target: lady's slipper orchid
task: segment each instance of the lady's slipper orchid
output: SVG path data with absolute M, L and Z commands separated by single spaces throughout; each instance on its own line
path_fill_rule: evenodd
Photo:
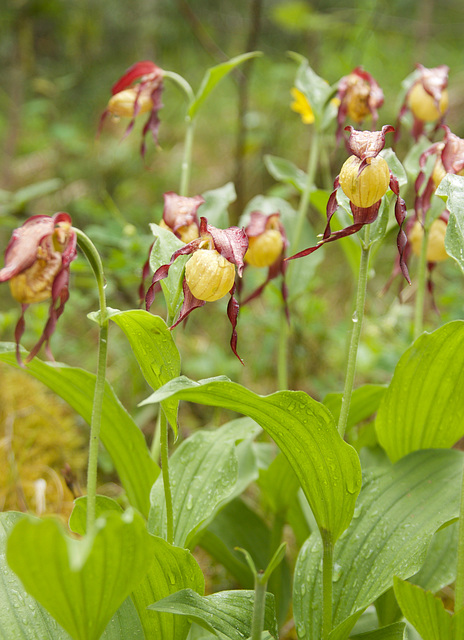
M 156 285 L 168 275 L 169 269 L 178 257 L 182 255 L 192 255 L 186 265 L 183 283 L 184 301 L 178 318 L 171 328 L 175 327 L 191 313 L 194 309 L 203 306 L 206 302 L 218 300 L 230 292 L 231 296 L 227 309 L 227 314 L 232 326 L 232 335 L 230 343 L 233 352 L 237 357 L 243 363 L 236 350 L 237 340 L 236 326 L 238 317 L 239 305 L 233 294 L 235 290 L 235 266 L 241 278 L 244 266 L 244 257 L 248 247 L 248 239 L 244 230 L 237 227 L 231 227 L 225 230 L 218 229 L 208 224 L 206 218 L 201 217 L 200 222 L 200 236 L 183 247 L 174 252 L 169 263 L 159 267 L 153 276 L 152 283 L 147 292 L 145 300 L 147 311 L 151 306 L 154 299 Z
M 159 226 L 174 233 L 180 240 L 186 244 L 199 237 L 199 225 L 197 212 L 199 207 L 205 202 L 204 198 L 199 195 L 192 197 L 181 196 L 173 192 L 168 192 L 164 194 L 164 206 L 162 219 L 159 223 Z M 145 298 L 145 288 L 144 283 L 149 274 L 150 268 L 148 257 L 142 269 L 142 280 L 139 290 L 140 302 Z M 153 247 L 153 243 L 149 250 L 149 256 Z
M 285 252 L 288 246 L 288 241 L 285 230 L 281 222 L 279 212 L 267 215 L 259 211 L 252 211 L 250 217 L 250 221 L 245 230 L 249 240 L 249 245 L 244 259 L 248 265 L 256 267 L 268 267 L 268 274 L 265 282 L 246 298 L 242 304 L 246 304 L 260 295 L 268 283 L 279 275 L 282 275 L 282 294 L 286 312 L 288 317 L 287 301 L 288 293 L 285 279 L 286 263 L 284 262 Z
M 386 125 L 379 131 L 374 132 L 354 130 L 350 125 L 344 129 L 350 131 L 350 137 L 347 144 L 349 149 L 352 154 L 344 164 L 339 175 L 334 182 L 334 190 L 329 198 L 327 206 L 327 223 L 321 242 L 286 259 L 289 260 L 309 255 L 327 243 L 356 233 L 366 225 L 374 222 L 377 218 L 382 198 L 390 187 L 396 197 L 395 216 L 400 228 L 397 238 L 397 244 L 401 270 L 406 280 L 410 283 L 408 271 L 403 255 L 407 240 L 402 226 L 406 216 L 406 204 L 399 194 L 399 186 L 397 178 L 391 173 L 385 160 L 378 155 L 385 145 L 385 134 L 395 130 L 391 125 Z M 350 205 L 353 216 L 353 224 L 339 231 L 331 232 L 330 221 L 338 207 L 337 198 L 337 191 L 340 186 L 350 201 Z
M 361 67 L 357 67 L 348 75 L 341 78 L 338 87 L 337 97 L 340 101 L 337 118 L 338 125 L 336 134 L 337 142 L 342 138 L 342 128 L 347 116 L 358 124 L 361 124 L 367 116 L 372 115 L 373 128 L 375 127 L 378 119 L 378 114 L 377 110 L 383 105 L 384 97 L 382 90 L 374 78 Z
M 416 142 L 424 130 L 425 124 L 429 122 L 442 122 L 448 108 L 448 95 L 447 88 L 449 67 L 442 65 L 429 69 L 420 64 L 416 64 L 417 68 L 419 72 L 419 76 L 408 90 L 398 116 L 398 122 L 395 139 L 399 139 L 399 122 L 406 112 L 410 110 L 413 116 L 413 125 L 412 134 Z
M 14 230 L 5 253 L 5 265 L 0 271 L 0 282 L 9 282 L 12 295 L 22 306 L 22 313 L 15 330 L 17 362 L 22 366 L 22 362 L 19 351 L 19 343 L 25 329 L 24 313 L 30 304 L 51 299 L 49 317 L 41 337 L 25 361 L 29 362 L 38 352 L 44 342 L 48 357 L 53 360 L 49 346 L 49 342 L 60 316 L 69 297 L 69 265 L 76 256 L 76 234 L 73 230 L 70 215 L 61 211 L 53 216 L 37 215 L 30 218 L 20 227 Z
M 141 61 L 132 65 L 118 81 L 112 86 L 112 97 L 101 117 L 98 131 L 100 131 L 107 116 L 112 115 L 118 118 L 122 116 L 131 118 L 130 122 L 123 137 L 126 137 L 133 129 L 136 117 L 145 113 L 150 113 L 142 131 L 141 155 L 144 156 L 146 151 L 145 138 L 149 130 L 152 134 L 155 144 L 158 142 L 158 131 L 160 123 L 158 113 L 162 106 L 161 99 L 163 88 L 163 71 L 151 61 Z M 134 84 L 137 80 L 141 81 Z
M 431 199 L 436 189 L 447 173 L 460 175 L 464 175 L 464 139 L 460 138 L 452 133 L 447 125 L 441 125 L 445 132 L 445 136 L 443 141 L 434 144 L 422 154 L 419 160 L 419 164 L 421 171 L 415 183 L 416 199 L 415 205 L 417 214 L 422 216 L 422 223 L 424 223 L 426 214 L 431 205 Z M 428 158 L 434 155 L 436 156 L 435 166 L 422 192 L 420 192 L 426 178 L 424 170 Z

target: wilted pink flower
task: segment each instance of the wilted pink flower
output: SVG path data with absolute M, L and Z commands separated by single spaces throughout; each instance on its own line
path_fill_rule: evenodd
M 429 69 L 420 64 L 416 65 L 420 75 L 407 92 L 398 116 L 398 121 L 396 129 L 395 140 L 399 139 L 400 129 L 400 120 L 409 109 L 413 117 L 413 125 L 412 134 L 416 142 L 424 130 L 425 124 L 429 122 L 436 122 L 441 123 L 448 108 L 448 95 L 447 88 L 449 67 L 442 65 Z
M 47 355 L 53 359 L 49 346 L 50 339 L 55 329 L 57 321 L 64 309 L 65 304 L 69 297 L 68 285 L 69 281 L 69 265 L 76 256 L 76 234 L 73 230 L 70 215 L 61 211 L 53 216 L 37 215 L 30 218 L 19 228 L 15 229 L 5 252 L 5 265 L 0 271 L 0 282 L 9 282 L 12 295 L 22 306 L 22 313 L 15 330 L 17 362 L 22 365 L 19 349 L 19 343 L 25 329 L 24 313 L 30 304 L 51 299 L 49 317 L 41 337 L 25 361 L 29 362 L 37 353 L 45 342 Z
M 259 211 L 253 211 L 250 215 L 250 221 L 245 230 L 249 240 L 249 246 L 244 259 L 248 265 L 256 267 L 268 267 L 268 274 L 265 282 L 245 299 L 241 304 L 246 304 L 259 296 L 270 281 L 282 274 L 282 294 L 286 312 L 288 317 L 287 301 L 288 293 L 285 279 L 286 263 L 284 262 L 285 252 L 288 246 L 288 241 L 285 230 L 281 222 L 279 212 L 267 215 Z
M 162 219 L 158 224 L 163 228 L 171 231 L 183 242 L 186 244 L 199 237 L 199 225 L 197 212 L 199 207 L 205 202 L 204 198 L 199 195 L 192 197 L 181 196 L 173 192 L 168 192 L 164 194 L 164 206 Z M 149 256 L 142 269 L 142 280 L 139 290 L 139 297 L 141 302 L 145 296 L 145 287 L 144 283 L 150 272 Z M 150 256 L 153 244 L 150 247 L 148 255 Z
M 372 115 L 372 127 L 375 128 L 378 118 L 378 114 L 377 110 L 381 107 L 384 101 L 384 96 L 382 90 L 374 78 L 361 67 L 356 67 L 349 75 L 342 77 L 339 83 L 337 97 L 340 101 L 337 117 L 337 121 L 338 125 L 336 134 L 337 142 L 342 138 L 342 128 L 347 117 L 351 118 L 356 124 L 361 124 L 367 116 Z
M 385 145 L 385 134 L 395 130 L 391 125 L 385 125 L 381 131 L 372 132 L 355 130 L 350 125 L 344 129 L 350 131 L 350 137 L 348 141 L 348 147 L 352 154 L 344 164 L 339 175 L 334 182 L 334 190 L 329 198 L 327 206 L 327 224 L 323 234 L 323 238 L 315 245 L 286 259 L 289 260 L 309 255 L 327 243 L 356 233 L 366 225 L 374 222 L 377 218 L 382 198 L 390 187 L 396 197 L 395 216 L 400 228 L 397 238 L 397 245 L 399 253 L 400 265 L 404 277 L 410 282 L 407 267 L 403 258 L 403 254 L 407 240 L 402 226 L 406 216 L 406 206 L 404 200 L 400 197 L 398 180 L 391 172 L 386 161 L 378 155 Z M 350 205 L 353 216 L 353 224 L 339 231 L 331 232 L 330 221 L 338 207 L 336 195 L 340 186 L 350 201 Z
M 137 116 L 146 113 L 150 113 L 142 131 L 141 155 L 144 156 L 146 151 L 145 136 L 150 130 L 156 145 L 158 141 L 159 118 L 158 113 L 162 106 L 161 99 L 163 88 L 163 71 L 151 61 L 141 61 L 132 65 L 118 81 L 112 86 L 112 97 L 101 117 L 98 131 L 100 132 L 106 117 L 111 114 L 116 117 L 127 117 L 131 119 L 124 135 L 125 138 L 132 130 Z
M 174 252 L 169 263 L 159 267 L 153 276 L 152 283 L 147 292 L 145 300 L 147 311 L 153 303 L 156 284 L 168 276 L 169 269 L 178 257 L 182 255 L 192 255 L 186 264 L 183 283 L 184 301 L 178 318 L 171 328 L 176 326 L 187 317 L 190 312 L 210 301 L 216 301 L 230 292 L 231 296 L 227 309 L 228 317 L 232 325 L 232 335 L 230 343 L 233 353 L 242 361 L 236 352 L 237 338 L 236 327 L 239 309 L 239 305 L 234 296 L 236 266 L 239 277 L 243 276 L 244 256 L 248 247 L 248 240 L 244 230 L 237 227 L 231 227 L 225 230 L 218 229 L 208 224 L 206 218 L 201 217 L 200 222 L 200 237 Z
M 435 143 L 420 156 L 419 163 L 421 170 L 415 183 L 416 199 L 415 207 L 417 214 L 421 216 L 422 224 L 425 220 L 425 216 L 431 205 L 431 199 L 436 189 L 447 173 L 460 175 L 464 175 L 464 139 L 460 138 L 451 132 L 448 126 L 442 124 L 442 127 L 445 131 L 444 141 Z M 426 178 L 424 170 L 428 158 L 433 155 L 437 156 L 432 173 L 427 182 L 424 189 L 420 191 Z

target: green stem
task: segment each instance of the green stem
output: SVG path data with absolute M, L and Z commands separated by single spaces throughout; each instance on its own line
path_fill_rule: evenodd
M 106 316 L 106 305 L 105 286 L 102 262 L 97 250 L 89 238 L 80 229 L 75 229 L 79 246 L 88 260 L 94 272 L 98 287 L 100 307 L 100 322 L 99 343 L 96 378 L 90 428 L 90 436 L 87 481 L 87 533 L 91 532 L 94 528 L 96 516 L 96 496 L 99 440 L 106 375 L 108 328 L 108 320 Z
M 278 380 L 278 388 L 283 390 L 288 388 L 288 372 L 287 361 L 288 343 L 289 327 L 285 313 L 281 314 L 278 348 L 277 376 Z
M 417 287 L 415 303 L 414 326 L 414 330 L 413 335 L 415 341 L 423 332 L 424 307 L 426 283 L 426 274 L 427 260 L 426 260 L 428 240 L 428 229 L 423 228 L 423 235 L 421 248 L 421 252 L 419 260 L 419 265 L 417 281 Z
M 339 432 L 342 438 L 344 436 L 347 424 L 356 368 L 357 355 L 363 319 L 368 275 L 368 269 L 370 249 L 369 242 L 369 226 L 366 224 L 364 242 L 362 242 L 361 257 L 356 298 L 356 302 L 355 311 L 353 315 L 353 324 L 349 349 L 347 367 L 343 394 L 338 427 Z
M 461 486 L 461 499 L 459 521 L 458 548 L 457 557 L 457 573 L 455 585 L 455 613 L 457 613 L 464 608 L 464 474 L 463 474 Z
M 265 613 L 265 606 L 267 582 L 260 580 L 260 574 L 258 573 L 255 578 L 255 588 L 254 603 L 251 632 L 251 640 L 261 640 L 262 633 L 264 625 Z
M 323 561 L 322 572 L 323 590 L 322 595 L 323 599 L 322 622 L 322 640 L 327 640 L 332 628 L 333 587 L 333 551 L 334 547 L 330 533 L 324 531 L 322 532 L 323 548 Z
M 186 130 L 184 146 L 184 151 L 181 168 L 180 192 L 179 195 L 183 196 L 187 196 L 189 188 L 192 155 L 194 134 L 194 121 L 187 115 L 186 120 L 187 129 Z
M 151 445 L 150 454 L 153 460 L 155 460 L 158 464 L 160 456 L 160 427 L 161 415 L 162 409 L 161 411 L 161 407 L 157 416 L 156 423 L 153 434 Z
M 160 407 L 161 418 L 160 419 L 160 438 L 161 460 L 163 483 L 166 507 L 167 525 L 167 533 L 166 538 L 168 543 L 173 544 L 174 540 L 173 525 L 173 508 L 171 488 L 169 473 L 168 442 L 168 424 L 164 413 Z
M 310 199 L 311 192 L 314 190 L 314 184 L 315 176 L 319 154 L 320 135 L 318 131 L 314 129 L 309 153 L 307 169 L 307 178 L 304 191 L 303 192 L 300 199 L 297 215 L 297 219 L 292 239 L 291 240 L 290 255 L 296 252 L 297 245 L 301 237 L 306 217 Z

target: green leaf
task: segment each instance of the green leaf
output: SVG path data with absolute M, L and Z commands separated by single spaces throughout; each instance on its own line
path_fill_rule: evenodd
M 180 374 L 180 355 L 174 341 L 171 333 L 163 319 L 141 309 L 132 310 L 123 312 L 111 309 L 108 314 L 109 319 L 115 322 L 125 333 L 147 383 L 155 390 Z M 177 438 L 177 417 L 178 401 L 168 400 L 162 403 L 163 411 Z
M 219 81 L 239 65 L 248 60 L 262 55 L 262 52 L 251 52 L 240 55 L 220 64 L 210 68 L 206 72 L 194 100 L 190 106 L 188 112 L 189 117 L 192 119 L 196 116 L 198 110 L 207 97 Z
M 197 383 L 183 376 L 168 383 L 141 404 L 147 404 L 161 401 L 171 396 L 211 406 L 220 406 L 247 415 L 256 421 L 275 441 L 289 461 L 301 484 L 321 531 L 327 531 L 335 542 L 351 521 L 357 496 L 360 489 L 361 479 L 359 459 L 353 448 L 343 441 L 328 410 L 302 391 L 283 391 L 267 396 L 260 396 L 242 386 L 223 378 L 204 380 Z
M 409 581 L 425 589 L 435 593 L 452 583 L 456 579 L 457 559 L 458 535 L 459 531 L 458 522 L 451 524 L 440 530 L 434 535 L 427 551 L 426 559 L 419 572 L 410 578 Z
M 230 225 L 229 221 L 228 206 L 236 200 L 236 193 L 234 184 L 230 182 L 219 188 L 207 191 L 202 194 L 205 200 L 204 204 L 202 204 L 200 212 L 201 216 L 206 217 L 209 224 L 222 229 L 228 228 Z
M 149 494 L 152 486 L 161 471 L 149 454 L 143 434 L 119 401 L 110 385 L 106 383 L 103 405 L 100 438 L 112 459 L 131 504 L 147 517 L 149 509 Z M 59 363 L 47 364 L 35 357 L 25 370 L 43 383 L 67 402 L 89 425 L 91 419 L 95 381 L 95 375 L 82 369 L 71 367 Z M 15 345 L 11 343 L 0 343 L 0 360 L 18 368 L 15 355 Z
M 264 499 L 269 505 L 275 514 L 285 515 L 297 493 L 300 486 L 297 476 L 284 455 L 280 452 L 274 459 L 267 469 L 260 471 L 259 479 L 258 483 L 262 491 Z
M 209 631 L 213 631 L 220 639 L 237 640 L 242 640 L 250 635 L 254 598 L 254 591 L 222 591 L 209 596 L 202 597 L 189 589 L 178 592 L 148 607 L 153 610 L 180 614 L 191 618 L 198 624 Z M 266 593 L 266 599 L 264 628 L 271 633 L 273 637 L 277 638 L 277 628 L 274 611 L 274 598 L 272 594 Z
M 401 622 L 397 622 L 387 626 L 371 631 L 350 636 L 350 640 L 402 640 L 407 636 L 405 635 L 406 627 L 405 623 Z
M 397 179 L 400 187 L 404 186 L 408 184 L 408 178 L 405 169 L 403 165 L 398 158 L 395 152 L 390 148 L 386 148 L 381 151 L 379 155 L 386 160 L 389 168 L 392 173 Z
M 248 419 L 233 421 L 215 430 L 203 430 L 195 433 L 181 444 L 171 457 L 169 468 L 174 516 L 174 543 L 180 547 L 189 546 L 199 529 L 205 527 L 221 506 L 234 497 L 239 467 L 236 443 L 247 439 L 250 446 L 250 439 L 259 432 L 259 427 Z M 162 475 L 153 486 L 150 498 L 151 504 L 148 525 L 150 532 L 165 537 L 166 523 L 165 500 Z M 257 469 L 251 476 L 247 478 L 247 484 L 257 477 Z M 240 492 L 244 490 L 245 486 L 240 486 Z
M 296 88 L 304 93 L 309 102 L 315 117 L 315 122 L 319 127 L 328 125 L 325 116 L 325 111 L 329 106 L 330 115 L 329 121 L 335 116 L 336 110 L 331 109 L 328 104 L 331 97 L 333 97 L 334 91 L 326 80 L 317 75 L 310 66 L 307 60 L 301 56 L 299 56 L 301 63 L 297 71 L 295 83 Z
M 169 270 L 168 276 L 160 281 L 170 318 L 175 319 L 180 308 L 183 302 L 183 288 L 184 268 L 189 256 L 179 256 Z M 171 257 L 177 249 L 186 245 L 170 231 L 159 226 L 151 222 L 150 228 L 155 238 L 149 258 L 150 266 L 154 273 L 161 266 L 170 263 Z
M 464 177 L 456 175 L 447 174 L 441 182 L 436 191 L 436 195 L 447 196 L 447 208 L 450 213 L 445 239 L 445 247 L 447 252 L 459 265 L 464 272 Z
M 354 390 L 352 395 L 347 425 L 347 430 L 371 417 L 378 409 L 381 400 L 384 395 L 387 388 L 385 385 L 366 384 Z M 330 393 L 325 396 L 322 403 L 330 410 L 336 423 L 338 423 L 340 412 L 343 393 Z
M 132 594 L 132 599 L 140 616 L 146 639 L 153 638 L 176 640 L 185 640 L 190 627 L 190 622 L 187 618 L 173 614 L 155 612 L 146 608 L 151 604 L 172 594 L 182 589 L 191 589 L 203 596 L 204 591 L 204 578 L 201 570 L 195 559 L 188 550 L 171 545 L 161 538 L 154 537 L 154 559 L 150 570 L 146 577 L 135 589 Z
M 334 638 L 340 639 L 348 635 L 337 635 L 337 625 L 344 625 L 349 630 L 363 610 L 393 585 L 393 576 L 408 578 L 416 573 L 423 563 L 430 540 L 437 529 L 455 519 L 459 513 L 460 491 L 464 455 L 458 450 L 438 450 L 415 451 L 385 471 L 372 471 L 366 478 L 357 502 L 356 511 L 350 526 L 335 546 L 333 607 L 334 619 Z M 322 545 L 318 535 L 314 533 L 301 549 L 295 571 L 294 596 L 294 615 L 299 635 L 311 639 L 319 638 L 321 629 L 322 579 L 320 564 Z
M 456 321 L 447 324 L 430 334 L 425 333 L 403 354 L 397 366 L 392 380 L 384 396 L 379 408 L 376 421 L 376 429 L 379 441 L 393 462 L 410 452 L 420 449 L 450 447 L 464 435 L 464 405 L 462 401 L 462 390 L 464 386 L 464 321 Z
M 87 527 L 87 496 L 83 496 L 76 499 L 74 502 L 73 510 L 69 520 L 69 527 L 71 531 L 84 537 Z M 114 511 L 120 514 L 124 512 L 122 508 L 114 499 L 101 495 L 97 495 L 95 509 L 97 518 L 109 511 Z
M 153 556 L 153 539 L 147 532 L 142 517 L 131 509 L 123 514 L 111 513 L 97 519 L 94 533 L 79 540 L 70 537 L 58 521 L 25 517 L 18 521 L 8 537 L 7 552 L 8 563 L 21 580 L 27 591 L 46 608 L 62 627 L 67 630 L 74 640 L 98 640 L 112 616 L 149 570 Z
M 276 180 L 294 186 L 300 193 L 303 192 L 306 187 L 307 177 L 306 173 L 300 169 L 292 162 L 284 158 L 270 155 L 264 155 L 264 161 L 266 168 L 271 176 Z
M 454 616 L 445 610 L 442 600 L 436 597 L 430 592 L 424 591 L 422 588 L 395 577 L 394 584 L 395 593 L 399 604 L 404 615 L 408 620 L 416 629 L 424 640 L 458 640 L 463 637 L 455 634 L 455 623 L 464 620 L 464 610 Z

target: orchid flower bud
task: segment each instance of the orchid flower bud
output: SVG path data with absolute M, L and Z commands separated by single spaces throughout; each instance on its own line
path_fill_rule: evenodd
M 257 267 L 268 267 L 273 264 L 282 253 L 284 245 L 284 240 L 280 231 L 276 229 L 267 229 L 260 235 L 249 238 L 249 246 L 245 257 L 245 261 L 252 266 Z
M 427 262 L 432 263 L 445 261 L 449 256 L 445 248 L 445 238 L 447 227 L 447 222 L 441 218 L 437 218 L 431 225 L 428 237 L 428 241 L 426 255 Z M 411 244 L 413 254 L 420 257 L 424 233 L 423 228 L 420 222 L 416 220 L 408 236 L 409 241 Z
M 410 109 L 414 116 L 420 120 L 427 122 L 434 122 L 440 118 L 447 111 L 449 102 L 448 93 L 446 89 L 442 90 L 439 100 L 437 104 L 435 99 L 426 90 L 421 83 L 416 83 L 412 88 L 408 96 L 407 102 Z
M 113 95 L 109 101 L 106 109 L 113 115 L 119 117 L 127 117 L 132 118 L 136 115 L 141 115 L 152 110 L 153 106 L 153 102 L 148 91 L 138 92 L 134 87 L 130 87 Z M 135 107 L 137 103 L 137 113 Z

